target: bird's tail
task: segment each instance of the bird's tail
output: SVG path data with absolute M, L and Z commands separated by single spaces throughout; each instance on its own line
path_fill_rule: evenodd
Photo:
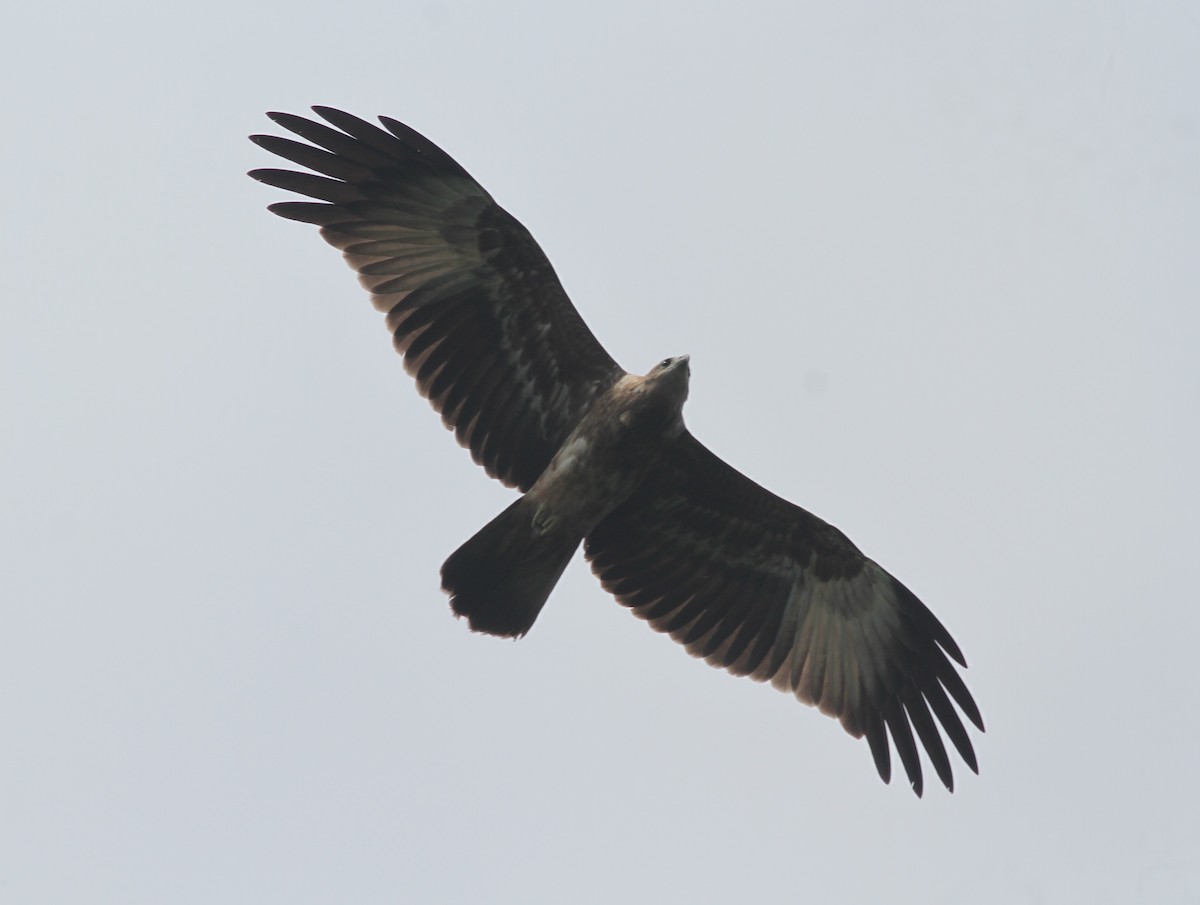
M 512 504 L 465 543 L 446 560 L 441 570 L 443 590 L 451 596 L 451 606 L 457 615 L 467 617 L 472 630 L 500 636 L 519 637 L 528 632 L 582 539 L 569 532 L 555 531 L 553 526 L 534 525 L 535 506 L 523 497 Z

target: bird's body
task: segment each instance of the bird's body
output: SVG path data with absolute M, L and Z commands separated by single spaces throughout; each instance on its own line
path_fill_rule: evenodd
M 923 783 L 916 737 L 946 787 L 953 788 L 951 768 L 938 725 L 973 771 L 977 769 L 973 747 L 953 704 L 982 730 L 980 713 L 953 665 L 965 661 L 947 630 L 907 588 L 865 556 L 835 527 L 765 490 L 714 456 L 687 431 L 682 416 L 690 372 L 688 356 L 666 359 L 642 377 L 624 372 L 600 345 L 569 301 L 546 258 L 528 232 L 439 147 L 401 123 L 381 117 L 386 131 L 341 111 L 320 107 L 315 111 L 335 128 L 288 114 L 270 114 L 274 120 L 313 144 L 269 136 L 253 136 L 266 149 L 322 175 L 264 168 L 252 177 L 318 200 L 271 205 L 280 216 L 320 225 L 324 239 L 341 249 L 386 318 L 406 367 L 456 436 L 491 475 L 525 493 L 448 558 L 441 575 L 453 609 L 479 631 L 517 638 L 529 630 L 580 542 L 601 584 L 637 615 L 714 665 L 776 685 L 839 719 L 850 734 L 867 737 L 881 777 L 890 778 L 888 732 L 918 795 Z
M 686 398 L 689 374 L 688 356 L 666 360 L 645 376 L 625 375 L 588 410 L 524 498 L 536 504 L 541 517 L 578 533 L 580 540 L 636 489 L 649 470 L 683 432 L 682 406 Z
M 684 430 L 682 408 L 687 394 L 689 373 L 688 356 L 664 360 L 646 376 L 622 375 L 585 413 L 528 492 L 450 556 L 442 570 L 443 588 L 450 594 L 454 612 L 468 618 L 472 628 L 497 635 L 518 637 L 527 633 L 580 542 L 636 490 L 654 466 L 669 452 Z

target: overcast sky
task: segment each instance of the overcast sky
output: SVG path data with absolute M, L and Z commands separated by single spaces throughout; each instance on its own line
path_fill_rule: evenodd
M 1200 407 L 1200 16 L 1188 2 L 887 3 L 661 4 L 243 3 L 25 4 L 6 13 L 0 67 L 5 123 L 0 352 L 0 900 L 16 903 L 233 903 L 1182 902 L 1200 899 L 1200 717 L 1197 700 Z M 400 118 L 440 143 L 536 235 L 591 328 L 622 365 L 640 373 L 668 354 L 693 355 L 688 425 L 710 447 L 761 483 L 832 522 L 927 601 L 961 643 L 988 732 L 974 734 L 982 775 L 957 765 L 957 792 L 879 782 L 866 744 L 788 696 L 705 666 L 631 616 L 575 560 L 530 636 L 518 644 L 470 634 L 438 590 L 441 561 L 513 497 L 470 462 L 405 376 L 381 320 L 338 255 L 308 227 L 272 218 L 264 208 L 284 195 L 243 175 L 273 161 L 244 136 L 275 129 L 262 113 L 317 104 Z

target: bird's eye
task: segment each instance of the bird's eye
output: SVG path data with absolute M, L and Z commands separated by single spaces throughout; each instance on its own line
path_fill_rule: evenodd
M 672 358 L 667 358 L 660 362 L 658 367 L 661 369 L 670 366 L 673 360 Z

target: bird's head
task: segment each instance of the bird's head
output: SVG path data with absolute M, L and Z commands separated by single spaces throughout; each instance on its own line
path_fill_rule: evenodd
M 686 354 L 665 359 L 660 362 L 644 376 L 646 383 L 658 392 L 676 396 L 680 407 L 687 398 L 690 375 L 690 356 Z

